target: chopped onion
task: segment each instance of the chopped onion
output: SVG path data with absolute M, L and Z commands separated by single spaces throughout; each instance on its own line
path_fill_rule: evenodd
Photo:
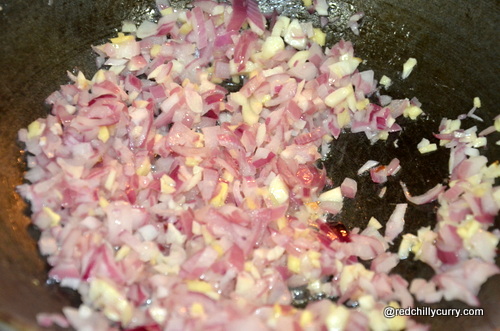
M 490 164 L 478 151 L 487 141 L 475 128 L 460 130 L 460 120 L 443 120 L 435 137 L 443 148 L 450 148 L 450 185 L 439 184 L 422 195 L 412 197 L 401 182 L 407 200 L 416 205 L 439 200 L 436 228 L 422 227 L 416 235 L 404 233 L 397 255 L 387 250 L 402 232 L 408 204 L 398 202 L 381 235 L 382 224 L 372 217 L 365 229 L 353 228 L 328 220 L 333 215 L 343 215 L 344 198 L 357 199 L 359 183 L 348 177 L 339 185 L 327 178 L 326 169 L 315 166 L 318 160 L 324 159 L 341 134 L 362 134 L 374 143 L 402 130 L 398 120 L 402 115 L 414 120 L 423 112 L 417 98 L 398 100 L 379 94 L 373 70 L 359 71 L 352 42 L 342 41 L 324 49 L 325 34 L 311 24 L 273 15 L 271 30 L 266 30 L 265 20 L 255 0 L 231 2 L 195 1 L 191 9 L 172 9 L 167 0 L 156 1 L 161 15 L 157 23 L 145 21 L 138 26 L 126 21 L 120 33 L 105 44 L 93 47 L 100 65 L 110 65 L 111 69 L 100 68 L 90 80 L 83 73 L 69 74 L 71 82 L 46 98 L 52 113 L 20 130 L 18 137 L 27 152 L 27 183 L 18 186 L 18 192 L 31 203 L 33 223 L 42 231 L 38 246 L 50 265 L 49 279 L 82 294 L 80 308 L 64 308 L 62 314 L 38 314 L 40 325 L 70 326 L 77 330 L 195 330 L 210 329 L 275 330 L 366 329 L 370 327 L 417 330 L 423 326 L 406 318 L 395 324 L 388 325 L 381 309 L 395 301 L 404 308 L 413 305 L 412 291 L 419 300 L 459 299 L 476 306 L 479 287 L 488 277 L 499 272 L 494 263 L 500 232 L 488 230 L 499 211 L 499 189 L 493 184 L 500 173 L 498 162 Z M 399 261 L 411 255 L 432 267 L 436 274 L 428 281 L 416 280 L 411 285 L 398 274 L 390 274 Z M 369 170 L 372 181 L 382 183 L 403 170 L 397 157 L 384 166 L 370 159 L 358 171 L 358 176 Z M 337 299 L 312 301 L 303 309 L 293 308 L 293 287 L 306 288 L 314 296 Z M 327 1 L 309 1 L 320 15 L 327 15 Z M 352 15 L 349 26 L 356 35 L 363 13 Z M 415 60 L 405 63 L 404 79 L 415 65 Z M 484 134 L 500 129 L 500 117 Z M 343 303 L 358 302 L 360 309 L 347 308 Z M 358 259 L 371 260 L 369 269 Z M 369 101 L 378 95 L 381 105 Z M 387 87 L 391 80 L 381 79 Z

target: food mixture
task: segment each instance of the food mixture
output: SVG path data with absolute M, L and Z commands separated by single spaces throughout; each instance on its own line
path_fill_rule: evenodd
M 408 201 L 396 205 L 389 220 L 370 219 L 365 226 L 350 229 L 327 219 L 342 212 L 344 199 L 356 199 L 356 177 L 333 183 L 316 161 L 325 159 L 339 135 L 358 134 L 374 143 L 400 131 L 398 117 L 418 118 L 423 112 L 417 99 L 394 100 L 384 95 L 371 102 L 392 80 L 384 75 L 378 83 L 372 70 L 361 71 L 351 42 L 342 40 L 331 47 L 325 47 L 325 34 L 312 24 L 276 15 L 266 20 L 253 0 L 231 4 L 197 0 L 190 9 L 176 9 L 159 4 L 162 17 L 157 22 L 125 23 L 119 35 L 94 48 L 100 68 L 92 78 L 81 72 L 69 74 L 72 82 L 47 97 L 52 113 L 20 130 L 19 137 L 27 152 L 26 182 L 17 189 L 31 204 L 33 223 L 42 231 L 38 247 L 50 265 L 49 279 L 79 292 L 83 301 L 79 308 L 66 307 L 61 314 L 39 314 L 40 325 L 58 324 L 80 330 L 422 330 L 429 328 L 407 317 L 384 318 L 382 310 L 387 306 L 400 307 L 458 299 L 473 307 L 480 304 L 476 296 L 482 283 L 500 270 L 494 263 L 500 230 L 491 228 L 500 206 L 500 188 L 493 183 L 500 174 L 499 161 L 490 163 L 477 149 L 487 144 L 486 135 L 500 129 L 500 119 L 479 134 L 476 127 L 461 129 L 462 117 L 479 117 L 473 111 L 481 106 L 478 98 L 472 111 L 458 119 L 443 119 L 434 137 L 425 137 L 415 150 L 424 153 L 450 149 L 449 178 L 422 195 L 411 196 L 412 188 L 400 183 Z M 438 200 L 436 227 L 423 227 L 416 234 L 404 233 L 406 208 Z M 357 173 L 370 176 L 374 183 L 383 183 L 405 170 L 396 157 L 386 166 L 370 159 Z M 429 265 L 436 272 L 432 278 L 408 281 L 391 270 L 403 259 L 417 259 Z M 292 289 L 304 288 L 316 299 L 301 308 L 292 305 Z M 406 79 L 418 60 L 409 58 L 402 71 Z M 359 14 L 351 22 L 352 31 L 359 33 Z M 316 2 L 318 13 L 325 11 L 324 1 Z M 393 247 L 393 240 L 402 236 L 400 247 Z

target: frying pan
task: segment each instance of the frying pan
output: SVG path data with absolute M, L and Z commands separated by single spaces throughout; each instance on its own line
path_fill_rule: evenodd
M 365 60 L 364 69 L 374 69 L 377 79 L 384 74 L 395 80 L 387 93 L 396 98 L 416 96 L 422 103 L 426 116 L 416 121 L 403 121 L 404 132 L 392 136 L 387 143 L 378 142 L 372 146 L 362 135 L 343 135 L 334 143 L 331 156 L 324 164 L 335 183 L 348 176 L 356 179 L 356 170 L 369 158 L 385 163 L 394 157 L 400 158 L 403 168 L 400 177 L 388 183 L 386 196 L 381 199 L 376 195 L 380 187 L 363 178 L 359 178 L 359 193 L 355 200 L 348 202 L 338 218 L 349 228 L 365 225 L 371 215 L 382 221 L 387 220 L 396 203 L 405 201 L 397 182 L 403 179 L 415 193 L 421 193 L 447 177 L 447 152 L 418 156 L 415 147 L 422 137 L 431 138 L 442 117 L 453 118 L 471 109 L 473 97 L 480 97 L 483 106 L 477 113 L 485 122 L 469 121 L 469 125 L 477 125 L 480 130 L 488 126 L 499 112 L 499 43 L 498 36 L 500 2 L 491 0 L 459 1 L 416 0 L 409 1 L 387 0 L 330 0 L 331 15 L 337 19 L 329 28 L 329 42 L 344 38 L 353 41 L 356 54 Z M 43 100 L 60 85 L 68 82 L 66 71 L 81 70 L 91 76 L 96 70 L 90 45 L 99 43 L 114 35 L 124 19 L 140 20 L 154 17 L 154 1 L 141 0 L 101 1 L 77 0 L 9 0 L 0 2 L 0 208 L 0 329 L 37 330 L 35 316 L 39 312 L 59 312 L 64 305 L 77 305 L 79 300 L 75 293 L 65 292 L 56 285 L 47 284 L 47 266 L 36 247 L 37 230 L 29 225 L 29 208 L 15 192 L 15 187 L 22 183 L 24 164 L 16 138 L 17 131 L 48 112 Z M 500 328 L 498 305 L 500 301 L 500 276 L 494 276 L 484 285 L 479 295 L 485 310 L 484 317 L 440 318 L 416 318 L 421 322 L 430 323 L 433 330 L 490 330 Z M 436 205 L 410 206 L 407 214 L 405 232 L 415 232 L 421 226 L 434 224 Z M 262 0 L 263 12 L 270 12 L 272 8 L 302 19 L 311 19 L 296 0 Z M 405 260 L 394 270 L 407 278 L 431 276 L 431 271 L 424 264 Z M 355 36 L 344 26 L 348 17 L 358 11 L 365 12 L 360 36 Z M 415 57 L 419 63 L 409 78 L 403 81 L 399 79 L 403 63 L 410 57 Z M 484 151 L 491 161 L 500 159 L 500 148 L 493 143 L 500 138 L 497 133 Z M 458 302 L 442 302 L 432 306 L 462 308 L 465 304 Z M 398 149 L 392 143 L 398 138 Z M 500 224 L 497 216 L 495 227 Z

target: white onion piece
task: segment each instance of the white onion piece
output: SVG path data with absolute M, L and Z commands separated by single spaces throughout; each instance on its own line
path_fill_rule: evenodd
M 393 241 L 402 231 L 404 227 L 404 216 L 407 208 L 407 204 L 397 204 L 394 210 L 386 224 L 386 229 L 384 238 L 389 241 Z
M 357 174 L 360 175 L 372 168 L 378 165 L 379 163 L 378 161 L 370 160 L 367 161 L 367 162 L 358 169 Z

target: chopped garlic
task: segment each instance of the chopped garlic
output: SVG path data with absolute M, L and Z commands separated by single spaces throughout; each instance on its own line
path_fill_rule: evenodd
M 287 260 L 287 266 L 290 271 L 294 273 L 300 273 L 301 269 L 301 262 L 299 258 L 293 255 L 288 255 Z
M 267 37 L 262 46 L 262 57 L 265 59 L 269 59 L 285 48 L 285 44 L 283 40 L 280 36 L 272 36 L 274 35 Z
M 399 316 L 395 316 L 392 318 L 386 318 L 385 320 L 387 324 L 388 330 L 404 330 L 406 326 L 406 322 L 409 317 L 407 316 L 401 316 L 397 315 Z M 399 308 L 399 305 L 395 302 L 393 301 L 389 303 L 390 306 Z
M 387 318 L 385 318 L 381 312 L 375 309 L 374 309 L 367 312 L 368 317 L 369 321 L 369 329 L 375 331 L 388 331 L 389 329 L 387 325 Z
M 487 145 L 487 141 L 486 137 L 477 137 L 472 141 L 472 145 L 471 147 L 477 148 L 486 146 Z
M 398 251 L 398 255 L 401 260 L 406 259 L 408 258 L 409 254 L 413 249 L 414 246 L 418 244 L 418 239 L 415 235 L 411 234 L 404 234 L 400 245 Z
M 68 105 L 70 104 L 64 106 L 64 107 L 66 111 L 70 114 L 74 114 L 76 111 L 76 107 L 72 105 Z
M 361 100 L 356 102 L 356 109 L 359 110 L 365 109 L 370 103 L 370 100 L 367 98 L 365 98 Z
M 431 230 L 430 226 L 426 227 L 423 227 L 418 230 L 417 233 L 418 238 L 416 242 L 411 248 L 411 250 L 415 255 L 415 259 L 420 259 L 420 257 L 422 253 L 422 247 L 424 243 L 433 243 L 437 237 L 437 233 L 432 230 Z
M 240 295 L 244 295 L 252 291 L 255 285 L 255 281 L 254 279 L 249 273 L 245 271 L 246 272 L 240 272 L 238 275 L 236 282 L 235 294 Z
M 124 245 L 116 252 L 115 257 L 115 261 L 120 261 L 122 260 L 130 253 L 131 249 L 129 246 L 125 245 Z
M 135 40 L 135 37 L 132 35 L 125 35 L 124 33 L 120 32 L 119 32 L 117 37 L 109 39 L 114 44 L 120 44 Z
M 247 99 L 241 92 L 231 93 L 231 99 L 242 107 L 242 113 L 244 122 L 250 125 L 256 124 L 259 120 L 259 116 L 263 108 L 262 102 L 259 101 L 254 98 Z
M 417 63 L 417 60 L 414 58 L 409 58 L 404 64 L 403 66 L 402 79 L 406 79 L 410 74 Z
M 368 226 L 371 227 L 372 227 L 378 230 L 382 228 L 382 226 L 380 222 L 374 217 L 371 217 L 368 223 Z
M 33 138 L 41 135 L 43 132 L 46 126 L 46 124 L 45 123 L 41 123 L 37 120 L 34 121 L 28 125 L 28 138 Z
M 481 171 L 485 178 L 493 179 L 494 178 L 500 177 L 500 163 L 499 161 L 495 161 L 486 168 L 482 168 L 484 169 Z M 496 192 L 500 192 L 500 190 L 496 190 Z
M 109 172 L 104 185 L 107 190 L 111 191 L 115 182 L 117 173 L 116 168 L 111 168 L 111 170 Z
M 434 143 L 431 144 L 428 139 L 424 138 L 423 138 L 419 144 L 417 146 L 418 149 L 421 154 L 432 152 L 437 150 L 437 145 Z
M 136 170 L 136 174 L 140 176 L 147 176 L 150 172 L 151 168 L 151 164 L 149 158 L 145 158 L 138 168 Z
M 350 86 L 342 87 L 334 91 L 327 96 L 324 101 L 326 105 L 333 108 L 334 107 L 338 105 L 342 102 L 350 95 L 354 93 L 352 85 L 348 85 Z
M 343 111 L 338 114 L 337 115 L 337 121 L 340 128 L 343 128 L 351 123 L 351 119 L 350 112 L 348 109 L 344 109 Z
M 329 312 L 325 320 L 325 323 L 329 330 L 344 330 L 350 315 L 349 309 L 341 305 L 334 305 L 334 303 L 331 307 Z
M 314 319 L 313 315 L 310 311 L 306 310 L 305 310 L 301 313 L 299 322 L 301 327 L 304 328 L 308 326 Z
M 390 88 L 388 87 L 392 84 L 392 80 L 388 77 L 385 75 L 383 75 L 380 80 L 380 84 L 384 86 L 385 89 Z
M 101 69 L 99 69 L 93 77 L 92 80 L 93 83 L 101 83 L 105 81 L 106 79 L 105 70 Z
M 340 78 L 345 77 L 343 76 L 351 75 L 356 70 L 358 66 L 362 61 L 360 58 L 348 58 L 348 59 L 336 62 L 328 66 L 329 69 L 332 74 Z
M 496 131 L 500 132 L 500 118 L 496 119 L 494 122 L 494 126 Z
M 415 120 L 418 116 L 422 114 L 423 112 L 421 108 L 416 106 L 410 106 L 405 109 L 404 110 L 403 115 L 412 119 L 413 120 Z
M 193 156 L 195 157 L 189 156 L 188 157 L 187 155 L 185 163 L 187 165 L 185 166 L 192 167 L 198 166 L 198 164 L 203 160 L 198 156 Z
M 99 129 L 98 135 L 98 139 L 105 143 L 107 142 L 110 137 L 110 135 L 109 130 L 107 126 L 100 126 Z
M 193 30 L 193 26 L 188 22 L 187 22 L 183 24 L 179 30 L 179 33 L 183 35 L 186 35 Z
M 175 192 L 175 188 L 176 184 L 174 180 L 169 176 L 165 174 L 160 178 L 160 182 L 161 192 L 166 194 L 170 194 L 174 192 Z
M 49 207 L 44 206 L 43 209 L 44 213 L 49 216 L 49 217 L 51 221 L 51 226 L 55 226 L 59 224 L 61 219 L 61 216 L 55 212 Z
M 162 308 L 157 306 L 153 306 L 148 309 L 149 314 L 154 321 L 159 324 L 164 323 L 167 317 L 167 310 L 164 308 Z
M 157 44 L 155 44 L 151 47 L 150 52 L 151 56 L 154 58 L 156 58 L 159 54 L 162 48 L 161 45 Z
M 285 249 L 283 247 L 279 246 L 275 246 L 275 247 L 269 250 L 268 251 L 266 255 L 267 260 L 272 261 L 279 259 L 283 254 L 285 251 Z
M 211 247 L 217 252 L 219 257 L 222 257 L 224 255 L 225 251 L 224 249 L 218 242 L 214 241 L 213 243 L 212 241 Z
M 109 201 L 105 198 L 101 196 L 100 195 L 98 202 L 100 207 L 104 209 L 109 205 Z
M 326 35 L 322 30 L 318 28 L 314 28 L 313 30 L 314 34 L 310 39 L 312 40 L 310 41 L 316 42 L 318 45 L 323 46 L 326 44 Z
M 310 261 L 311 265 L 316 268 L 321 268 L 320 257 L 321 259 L 321 253 L 317 252 L 319 251 L 310 250 L 309 252 L 308 250 L 307 256 Z
M 199 280 L 188 280 L 186 281 L 188 290 L 194 292 L 202 293 L 215 300 L 217 300 L 220 298 L 220 294 L 217 292 L 215 290 L 211 284 L 205 281 Z
M 321 293 L 322 284 L 319 279 L 317 279 L 315 280 L 310 282 L 307 287 L 308 290 L 313 293 Z
M 220 207 L 224 205 L 227 197 L 228 195 L 228 191 L 229 187 L 227 183 L 221 181 L 218 185 L 219 189 L 217 195 L 210 200 L 210 204 L 216 207 Z
M 124 21 L 122 25 L 122 32 L 128 33 L 132 33 L 137 31 L 137 28 L 134 22 L 132 21 Z
M 373 309 L 375 306 L 375 301 L 373 296 L 366 294 L 368 295 L 363 295 L 358 298 L 358 302 L 361 309 L 365 311 L 369 311 Z
M 278 229 L 281 230 L 285 228 L 287 226 L 288 222 L 286 218 L 284 217 L 282 217 L 277 220 Z
M 274 199 L 276 204 L 282 204 L 289 200 L 289 191 L 287 186 L 283 180 L 282 179 L 280 175 L 278 175 L 272 179 L 269 185 L 269 191 Z
M 457 226 L 457 234 L 463 239 L 470 239 L 477 231 L 481 229 L 481 224 L 474 219 L 469 217 L 469 218 L 462 222 L 458 228 Z
M 89 294 L 89 298 L 97 308 L 101 309 L 106 317 L 113 321 L 120 322 L 124 325 L 126 325 L 131 321 L 133 313 L 133 306 L 112 284 L 104 280 L 96 278 L 93 278 L 90 283 Z
M 254 265 L 252 261 L 246 261 L 244 265 L 244 270 L 248 272 L 252 275 L 252 277 L 256 279 L 260 279 L 261 277 L 260 272 L 259 274 L 259 269 Z
M 206 316 L 205 311 L 203 305 L 197 302 L 196 302 L 192 304 L 190 308 L 190 315 L 193 317 L 198 318 Z
M 213 16 L 220 15 L 224 13 L 224 8 L 226 8 L 222 5 L 217 5 L 212 9 L 212 13 L 211 13 Z
M 166 16 L 169 15 L 173 13 L 173 9 L 172 7 L 168 7 L 166 8 L 161 10 L 160 12 L 162 16 Z
M 290 23 L 290 18 L 289 18 L 285 16 L 279 16 L 274 25 L 273 28 L 271 35 L 280 37 L 279 36 L 283 37 L 285 34 L 285 32 L 288 27 Z
M 475 97 L 473 100 L 473 106 L 477 108 L 481 108 L 481 101 L 479 97 Z
M 359 263 L 354 264 L 350 265 L 345 265 L 341 273 L 339 285 L 342 292 L 346 291 L 352 283 L 354 281 L 360 277 L 365 277 L 368 281 L 372 279 L 375 273 L 375 272 L 366 269 L 363 265 Z
M 53 134 L 61 136 L 63 134 L 63 130 L 61 124 L 57 122 L 50 127 L 50 130 Z
M 165 237 L 165 241 L 169 244 L 176 244 L 180 246 L 183 245 L 187 238 L 187 236 L 183 234 L 178 230 L 174 224 L 169 224 L 167 228 L 167 232 Z
M 188 290 L 201 293 L 208 292 L 212 290 L 212 286 L 211 284 L 204 281 L 196 280 L 188 280 L 187 282 Z

